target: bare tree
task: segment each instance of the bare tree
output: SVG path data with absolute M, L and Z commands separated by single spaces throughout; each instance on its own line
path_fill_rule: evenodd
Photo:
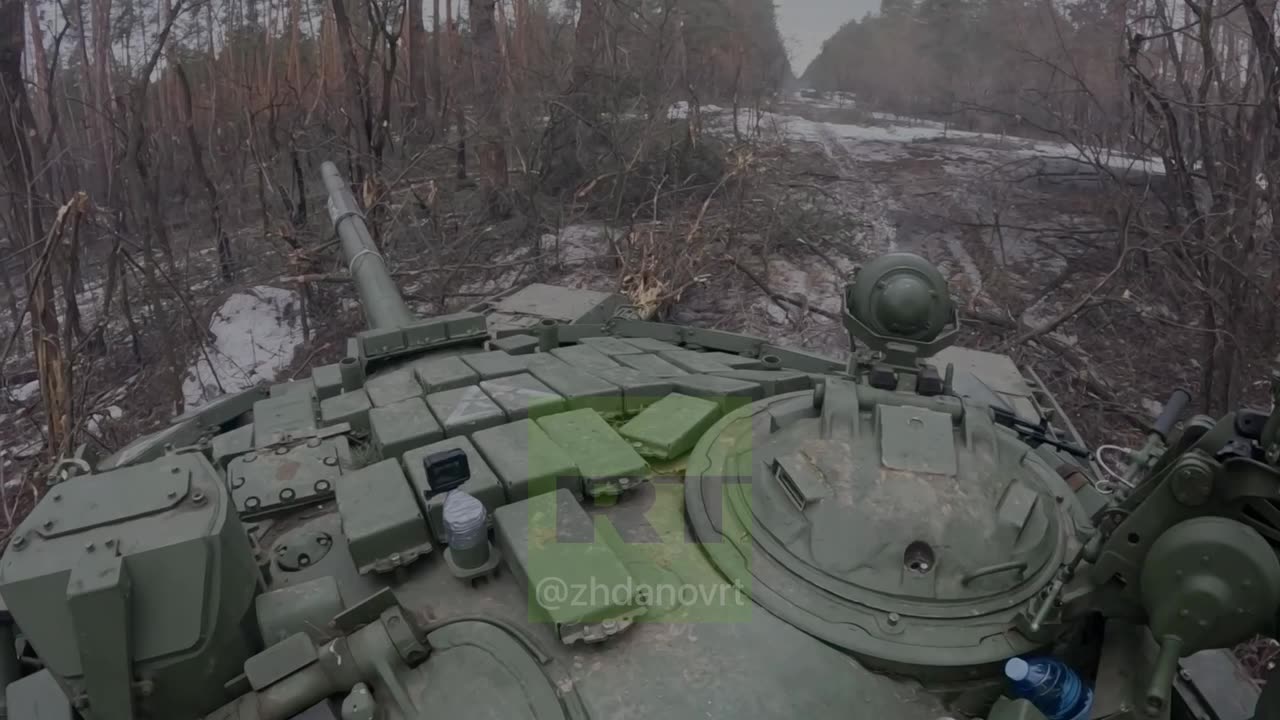
M 579 17 L 576 28 L 572 66 L 569 82 L 562 94 L 562 99 L 553 103 L 544 151 L 546 159 L 543 175 L 548 185 L 554 189 L 566 183 L 579 181 L 583 172 L 582 162 L 579 157 L 582 144 L 595 125 L 598 99 L 591 84 L 604 37 L 603 0 L 581 0 Z
M 407 0 L 403 20 L 407 28 L 405 35 L 405 52 L 408 69 L 408 89 L 407 96 L 410 102 L 410 110 L 415 118 L 426 118 L 425 98 L 428 91 L 426 68 L 427 55 L 426 42 L 426 31 L 423 21 L 421 0 Z
M 471 33 L 471 50 L 470 55 L 473 84 L 473 108 L 477 118 L 478 138 L 476 144 L 482 187 L 486 194 L 491 211 L 499 213 L 504 202 L 501 196 L 508 184 L 505 142 L 506 133 L 502 123 L 501 109 L 503 101 L 502 97 L 501 70 L 494 10 L 496 0 L 469 0 L 469 18 Z
M 46 241 L 40 199 L 37 195 L 34 160 L 28 140 L 37 130 L 22 75 L 22 60 L 25 44 L 22 0 L 2 0 L 0 4 L 0 158 L 9 190 L 7 202 L 11 219 L 10 226 L 22 238 L 17 245 L 29 247 L 29 311 L 32 317 L 31 329 L 32 341 L 49 428 L 48 445 L 56 451 L 61 449 L 70 410 L 66 405 L 69 395 L 66 383 L 64 351 L 49 270 L 58 237 L 57 231 Z M 3 353 L 6 357 L 13 343 L 10 338 Z M 14 335 L 21 327 L 15 324 Z

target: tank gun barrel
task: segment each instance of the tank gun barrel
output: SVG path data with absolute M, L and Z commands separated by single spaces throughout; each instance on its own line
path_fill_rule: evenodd
M 369 328 L 376 329 L 400 327 L 411 323 L 415 318 L 405 303 L 370 235 L 364 218 L 348 186 L 334 163 L 327 161 L 322 164 L 321 172 L 329 197 L 327 206 L 331 220 L 338 235 L 348 269 L 359 295 Z

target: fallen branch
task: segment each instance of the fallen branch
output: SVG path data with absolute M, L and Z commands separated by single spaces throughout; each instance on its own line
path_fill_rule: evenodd
M 806 301 L 798 300 L 776 292 L 769 288 L 762 279 L 744 267 L 733 257 L 725 254 L 724 259 L 754 283 L 760 290 L 777 303 L 785 303 L 803 310 L 837 321 L 842 319 L 839 314 L 814 306 Z
M 812 177 L 833 182 L 858 182 L 855 178 L 846 177 L 841 175 L 811 171 L 796 172 L 794 176 L 801 176 Z
M 1090 368 L 1087 360 L 1083 358 L 1077 349 L 1051 335 L 1046 334 L 1030 338 L 1026 342 L 1039 345 L 1060 357 L 1077 372 L 1077 376 L 1083 381 L 1086 389 L 1104 401 L 1117 402 L 1117 396 L 1110 386 Z M 964 319 L 970 319 L 1008 329 L 1016 329 L 1020 324 L 1012 318 L 982 311 L 970 311 L 965 314 Z
M 1066 321 L 1074 316 L 1088 305 L 1092 299 L 1122 268 L 1128 254 L 1128 230 L 1130 217 L 1126 214 L 1120 234 L 1122 245 L 1114 265 L 1109 272 L 1100 279 L 1091 290 L 1085 293 L 1051 320 L 1037 327 L 1024 330 L 1013 338 L 997 346 L 996 351 L 1003 353 L 1016 346 L 1037 338 L 1046 336 Z

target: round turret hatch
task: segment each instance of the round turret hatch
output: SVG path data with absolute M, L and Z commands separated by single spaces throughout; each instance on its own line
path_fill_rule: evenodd
M 1036 593 L 1048 584 L 1067 550 L 1074 501 L 1066 485 L 1041 457 L 1006 429 L 995 425 L 985 407 L 966 408 L 957 398 L 897 394 L 829 379 L 817 408 L 811 391 L 768 399 L 735 411 L 709 430 L 692 453 L 686 480 L 686 504 L 695 533 L 723 574 L 741 584 L 757 603 L 819 638 L 871 660 L 917 675 L 966 673 L 1038 646 L 1016 630 L 1017 617 Z

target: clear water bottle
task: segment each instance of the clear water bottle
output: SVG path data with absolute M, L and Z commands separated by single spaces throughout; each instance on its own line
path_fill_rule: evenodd
M 1046 657 L 1024 659 L 1015 657 L 1008 660 L 1005 666 L 1005 674 L 1016 696 L 1028 700 L 1050 720 L 1089 720 L 1093 697 L 1093 691 L 1076 672 L 1059 660 Z

